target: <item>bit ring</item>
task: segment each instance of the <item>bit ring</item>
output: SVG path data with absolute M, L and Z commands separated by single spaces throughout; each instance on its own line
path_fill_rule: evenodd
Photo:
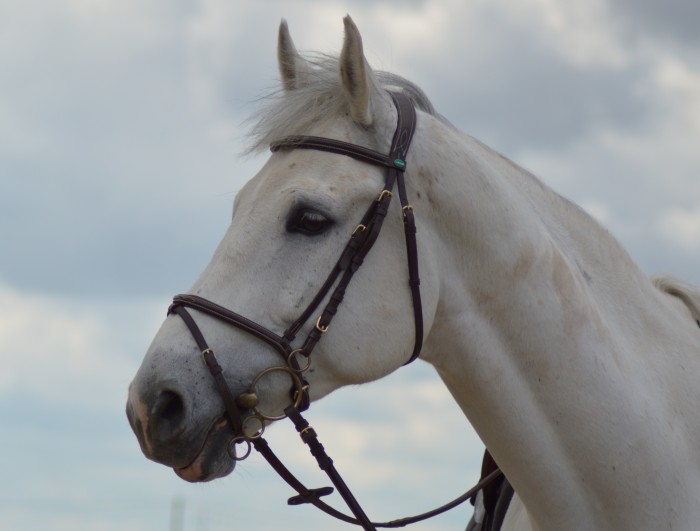
M 260 396 L 257 392 L 257 386 L 261 379 L 273 372 L 283 372 L 288 374 L 292 380 L 294 392 L 293 393 L 294 400 L 293 404 L 296 409 L 301 406 L 303 398 L 304 385 L 300 377 L 295 370 L 288 367 L 274 366 L 261 371 L 252 382 L 248 392 Z M 253 410 L 255 414 L 253 416 L 265 421 L 273 421 L 282 420 L 288 416 L 284 413 L 280 415 L 268 415 L 260 411 L 257 406 Z
M 242 437 L 235 437 L 227 444 L 227 452 L 232 459 L 236 461 L 244 461 L 250 455 L 252 450 L 252 446 L 251 441 L 247 439 Z M 235 450 L 236 445 L 241 443 L 246 445 L 246 450 L 242 456 L 238 456 Z
M 304 356 L 306 360 L 306 365 L 302 366 L 298 363 L 296 354 L 304 352 L 302 348 L 299 348 L 294 350 L 289 354 L 287 359 L 289 367 L 293 370 L 298 373 L 302 373 L 308 370 L 311 364 L 311 360 L 310 356 Z M 295 369 L 294 367 L 295 363 L 300 369 Z

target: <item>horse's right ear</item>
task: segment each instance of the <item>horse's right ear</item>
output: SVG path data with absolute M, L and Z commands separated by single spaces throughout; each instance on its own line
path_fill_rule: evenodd
M 297 51 L 290 34 L 286 20 L 282 19 L 279 29 L 278 36 L 278 63 L 282 82 L 285 90 L 290 91 L 299 87 L 303 84 L 306 77 L 307 68 L 307 64 Z

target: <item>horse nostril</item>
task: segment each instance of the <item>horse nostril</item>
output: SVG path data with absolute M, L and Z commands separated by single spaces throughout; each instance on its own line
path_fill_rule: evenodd
M 157 398 L 151 411 L 151 421 L 152 433 L 154 437 L 158 442 L 163 443 L 181 434 L 185 428 L 185 404 L 180 394 L 171 390 L 164 390 Z

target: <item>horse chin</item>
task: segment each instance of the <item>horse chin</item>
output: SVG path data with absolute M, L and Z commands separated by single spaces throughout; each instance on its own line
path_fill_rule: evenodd
M 235 466 L 235 460 L 230 457 L 226 449 L 232 434 L 225 420 L 214 425 L 207 436 L 201 450 L 193 460 L 186 466 L 173 469 L 176 475 L 186 481 L 193 483 L 210 481 L 224 477 L 232 472 Z

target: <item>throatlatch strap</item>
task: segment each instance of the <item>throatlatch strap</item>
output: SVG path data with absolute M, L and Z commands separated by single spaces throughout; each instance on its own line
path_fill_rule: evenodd
M 408 263 L 409 281 L 408 281 L 413 303 L 415 331 L 414 349 L 409 359 L 403 365 L 410 364 L 418 357 L 422 348 L 423 338 L 423 317 L 421 296 L 416 235 L 417 231 L 413 209 L 409 202 L 406 190 L 404 171 L 396 172 L 396 183 L 402 210 Z M 416 114 L 412 102 L 405 95 L 391 94 L 398 111 L 397 129 L 392 142 L 392 152 L 391 156 L 405 161 L 416 126 Z

